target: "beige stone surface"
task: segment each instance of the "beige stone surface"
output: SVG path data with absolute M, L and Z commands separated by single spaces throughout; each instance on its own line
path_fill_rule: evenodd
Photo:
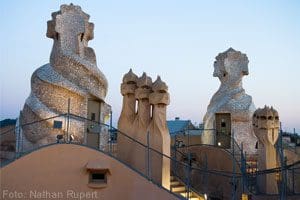
M 247 153 L 255 153 L 255 145 L 257 140 L 253 132 L 252 125 L 252 117 L 255 107 L 252 101 L 252 97 L 246 94 L 242 86 L 242 77 L 249 74 L 248 67 L 248 60 L 247 55 L 230 48 L 228 50 L 218 55 L 214 64 L 214 71 L 213 76 L 219 78 L 221 84 L 217 92 L 212 97 L 203 120 L 205 129 L 215 129 L 215 113 L 231 113 L 231 132 L 234 132 L 234 138 L 240 146 L 243 143 L 244 148 Z M 202 143 L 207 144 L 214 144 L 214 134 L 210 131 L 204 131 L 202 138 Z
M 134 131 L 132 126 L 136 116 L 136 106 L 135 91 L 137 87 L 137 83 L 138 77 L 131 70 L 126 74 L 124 75 L 122 84 L 121 85 L 121 93 L 123 96 L 123 103 L 121 113 L 118 122 L 118 130 L 122 132 L 118 135 L 117 141 L 118 143 L 118 157 L 120 158 L 127 163 L 130 163 L 131 160 L 130 149 L 135 143 L 127 137 L 126 136 L 126 135 L 132 138 L 133 138 Z
M 182 145 L 187 146 L 188 144 L 191 145 L 197 145 L 201 144 L 201 135 L 193 135 L 181 134 L 177 134 L 176 137 L 175 136 L 171 136 L 171 146 L 174 146 L 175 144 L 176 141 L 177 141 L 177 144 L 179 141 L 181 146 Z M 175 138 L 177 140 L 175 141 Z
M 275 144 L 278 139 L 279 135 L 279 131 L 280 125 L 278 113 L 275 109 L 266 106 L 262 109 L 258 109 L 254 112 L 253 117 L 253 125 L 254 131 L 258 139 L 258 170 L 263 170 L 268 169 L 275 168 L 279 166 L 277 162 L 277 154 Z M 276 173 L 264 175 L 259 176 L 258 184 L 261 191 L 265 193 L 272 194 L 277 194 L 278 190 L 276 178 Z
M 232 177 L 228 177 L 217 174 L 211 172 L 214 170 L 225 173 L 232 173 L 234 164 L 235 166 L 236 173 L 241 173 L 239 163 L 235 160 L 233 162 L 231 153 L 227 150 L 222 148 L 215 147 L 207 145 L 197 145 L 186 148 L 179 148 L 178 150 L 186 154 L 191 152 L 193 158 L 192 163 L 192 168 L 190 176 L 191 178 L 191 186 L 198 191 L 208 194 L 209 198 L 227 199 L 231 199 L 232 186 L 231 188 Z M 187 168 L 181 165 L 177 165 L 177 172 L 181 177 L 185 177 L 187 173 Z M 237 199 L 241 199 L 242 190 L 240 181 L 237 181 L 237 185 L 236 194 Z M 177 159 L 183 161 L 182 155 L 177 152 Z M 210 173 L 203 172 L 205 169 L 210 171 Z
M 38 198 L 31 195 L 30 191 L 40 193 L 44 192 L 53 193 L 62 193 L 62 199 L 79 199 L 79 196 L 75 198 L 71 196 L 72 192 L 78 194 L 94 193 L 94 198 L 84 196 L 80 199 L 121 200 L 119 199 L 130 200 L 138 200 L 142 199 L 147 200 L 159 199 L 170 200 L 179 199 L 164 189 L 160 188 L 120 162 L 98 151 L 82 146 L 71 144 L 59 144 L 43 148 L 27 155 L 0 169 L 1 183 L 1 198 L 6 199 L 51 199 L 46 196 Z M 96 189 L 89 186 L 89 173 L 87 163 L 98 161 L 96 168 L 102 168 L 110 170 L 107 178 L 107 183 L 106 187 Z M 9 198 L 3 194 L 7 195 L 6 191 L 11 192 L 16 191 L 25 195 L 23 198 Z
M 151 106 L 149 100 L 149 96 L 152 91 L 152 79 L 146 73 L 142 73 L 144 74 L 137 80 L 137 87 L 135 91 L 135 98 L 137 102 L 137 112 L 131 128 L 133 132 L 132 137 L 136 140 L 140 142 L 145 145 L 147 144 L 147 136 L 148 128 L 151 118 Z M 140 172 L 146 173 L 147 163 L 146 155 L 147 157 L 147 152 L 145 147 L 141 145 L 133 144 L 130 150 L 130 162 L 138 169 L 142 171 Z
M 139 79 L 131 70 L 123 76 L 123 82 L 121 85 L 121 92 L 123 96 L 123 104 L 121 114 L 118 123 L 118 129 L 122 132 L 140 143 L 135 142 L 122 134 L 118 134 L 118 155 L 125 161 L 129 163 L 145 175 L 147 172 L 147 135 L 149 132 L 149 137 L 150 147 L 159 152 L 168 156 L 170 156 L 170 137 L 166 122 L 166 108 L 169 103 L 168 86 L 158 77 L 156 81 L 152 84 L 152 79 L 144 73 Z M 150 151 L 150 175 L 155 182 L 162 184 L 165 188 L 169 188 L 170 180 L 170 160 L 166 157 L 164 158 L 159 154 L 154 151 Z
M 149 96 L 152 92 L 152 81 L 151 77 L 148 77 L 146 73 L 142 73 L 144 74 L 138 79 L 137 84 L 137 88 L 135 91 L 135 98 L 138 102 L 137 113 L 136 117 L 133 123 L 134 134 L 133 137 L 144 144 L 146 144 L 147 140 L 146 136 L 147 134 L 148 127 L 151 119 L 151 105 L 149 101 Z
M 104 75 L 97 66 L 94 50 L 88 46 L 89 40 L 93 39 L 94 24 L 89 22 L 89 15 L 83 12 L 80 7 L 71 4 L 61 6 L 59 11 L 52 13 L 52 19 L 47 22 L 47 37 L 52 38 L 54 42 L 50 57 L 50 63 L 42 66 L 35 71 L 31 78 L 31 91 L 30 95 L 27 99 L 18 121 L 18 125 L 55 116 L 60 114 L 67 113 L 68 107 L 68 99 L 70 99 L 70 113 L 87 118 L 88 99 L 92 99 L 96 101 L 102 102 L 103 112 L 107 111 L 107 107 L 104 101 L 107 91 L 108 84 Z M 67 128 L 66 121 L 66 116 L 54 119 L 45 121 L 38 124 L 22 128 L 18 137 L 22 139 L 23 148 L 18 147 L 16 151 L 21 151 L 49 143 L 55 142 L 57 134 L 64 134 Z M 85 137 L 86 123 L 78 118 L 70 118 L 69 135 L 73 134 L 75 142 L 85 143 Z M 61 131 L 52 129 L 54 120 L 59 120 L 63 122 L 63 127 Z
M 165 188 L 170 189 L 170 155 L 171 157 L 170 149 L 170 145 L 171 141 L 169 132 L 166 121 L 166 112 L 167 106 L 170 102 L 170 96 L 169 98 L 168 88 L 165 82 L 161 81 L 160 77 L 159 76 L 152 86 L 153 93 L 150 94 L 149 99 L 150 103 L 153 107 L 152 119 L 148 129 L 150 133 L 150 147 L 161 153 L 166 156 L 161 156 L 155 152 L 151 152 L 152 160 L 151 159 L 152 172 L 152 176 L 156 181 L 160 182 Z

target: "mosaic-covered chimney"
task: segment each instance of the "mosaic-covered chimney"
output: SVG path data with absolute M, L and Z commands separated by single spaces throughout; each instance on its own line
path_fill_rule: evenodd
M 207 108 L 207 111 L 203 120 L 205 130 L 202 136 L 202 142 L 205 144 L 217 144 L 220 146 L 228 149 L 232 147 L 231 138 L 234 134 L 234 138 L 240 147 L 243 143 L 244 150 L 248 153 L 252 154 L 255 153 L 255 145 L 257 140 L 253 132 L 252 125 L 252 116 L 255 110 L 255 107 L 251 96 L 246 93 L 243 87 L 242 82 L 243 77 L 249 74 L 248 65 L 249 61 L 247 55 L 239 51 L 234 50 L 232 47 L 227 50 L 217 55 L 214 65 L 214 69 L 213 76 L 219 78 L 221 84 L 217 92 L 213 95 Z M 213 130 L 213 128 L 215 131 L 215 135 Z
M 26 101 L 18 121 L 19 125 L 60 115 L 68 112 L 68 99 L 70 99 L 70 113 L 80 117 L 71 116 L 69 122 L 69 127 L 67 127 L 67 121 L 65 116 L 48 120 L 28 126 L 25 126 L 20 129 L 16 140 L 22 140 L 22 148 L 19 144 L 17 151 L 22 151 L 34 146 L 55 142 L 59 133 L 67 140 L 70 135 L 72 135 L 73 142 L 86 143 L 94 139 L 89 138 L 89 133 L 94 131 L 87 122 L 78 117 L 88 118 L 94 121 L 103 122 L 105 116 L 109 114 L 111 108 L 104 101 L 107 92 L 108 84 L 104 75 L 97 66 L 95 53 L 93 49 L 88 46 L 88 42 L 93 39 L 94 24 L 89 22 L 89 15 L 83 12 L 80 7 L 71 4 L 61 6 L 59 11 L 52 13 L 52 19 L 47 22 L 47 37 L 52 38 L 54 42 L 50 58 L 50 63 L 44 65 L 39 68 L 32 74 L 31 81 L 31 92 Z M 105 142 L 97 137 L 96 147 Z M 53 128 L 55 122 L 61 125 L 57 130 Z M 65 134 L 68 129 L 68 136 Z

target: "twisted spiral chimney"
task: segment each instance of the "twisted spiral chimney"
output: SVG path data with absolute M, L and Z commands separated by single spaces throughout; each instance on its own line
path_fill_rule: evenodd
M 47 37 L 52 38 L 54 42 L 50 57 L 50 63 L 44 65 L 39 68 L 32 74 L 31 81 L 31 92 L 26 101 L 18 121 L 18 125 L 47 118 L 66 113 L 68 109 L 68 99 L 70 99 L 70 113 L 77 115 L 84 118 L 90 118 L 89 114 L 90 112 L 89 103 L 92 101 L 98 103 L 101 113 L 94 111 L 90 111 L 99 115 L 97 121 L 101 121 L 108 110 L 108 106 L 104 101 L 107 91 L 108 84 L 104 75 L 97 66 L 94 50 L 88 46 L 88 41 L 93 39 L 94 24 L 89 22 L 89 15 L 83 12 L 80 7 L 72 4 L 61 6 L 59 11 L 52 13 L 52 19 L 47 22 Z M 65 117 L 61 117 L 28 126 L 24 126 L 19 130 L 26 149 L 26 146 L 38 145 L 50 143 L 55 141 L 57 134 L 65 135 L 67 127 Z M 87 126 L 86 122 L 77 118 L 71 117 L 68 131 L 73 136 L 75 141 L 81 143 L 86 142 L 85 133 Z M 53 129 L 54 120 L 62 122 L 62 127 L 59 131 Z

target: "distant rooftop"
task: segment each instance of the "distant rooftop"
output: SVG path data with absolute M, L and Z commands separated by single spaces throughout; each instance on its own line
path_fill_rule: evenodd
M 190 120 L 180 120 L 180 118 L 178 117 L 176 117 L 175 120 L 168 120 L 167 123 L 168 128 L 170 133 L 170 135 L 181 134 L 185 133 L 188 129 L 189 130 L 189 134 L 199 134 L 199 130 L 195 130 L 195 131 L 193 130 L 197 128 L 192 124 Z
M 0 128 L 7 126 L 14 125 L 16 124 L 16 119 L 5 119 L 1 121 L 0 122 Z

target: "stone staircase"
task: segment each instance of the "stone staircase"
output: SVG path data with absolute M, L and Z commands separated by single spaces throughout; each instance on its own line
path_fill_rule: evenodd
M 205 200 L 204 198 L 192 191 L 189 192 L 189 195 L 186 186 L 177 178 L 175 176 L 171 176 L 171 184 L 170 182 L 171 191 L 177 194 L 178 195 L 183 197 L 187 199 L 188 196 L 188 200 Z
M 251 159 L 252 160 L 248 160 L 246 161 L 247 165 L 247 170 L 246 168 L 247 173 L 253 173 L 257 172 L 257 160 Z
M 246 162 L 247 165 L 246 170 L 248 182 L 248 187 L 250 188 L 248 188 L 251 192 L 255 192 L 257 188 L 256 189 L 257 183 L 256 177 L 257 167 L 257 156 L 252 156 L 248 158 Z

